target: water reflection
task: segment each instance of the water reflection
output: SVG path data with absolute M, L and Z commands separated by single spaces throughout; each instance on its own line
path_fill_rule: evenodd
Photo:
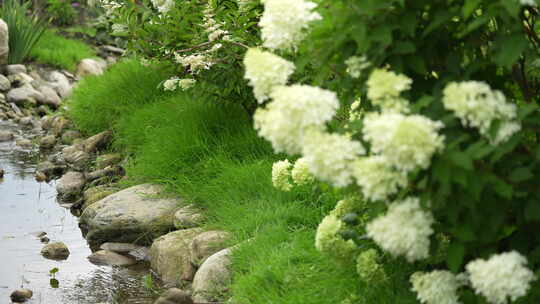
M 17 147 L 14 142 L 0 143 L 0 167 L 6 171 L 4 179 L 0 179 L 0 262 L 0 303 L 7 303 L 11 291 L 23 286 L 34 291 L 34 297 L 27 303 L 54 304 L 135 303 L 139 304 L 152 303 L 152 298 L 142 286 L 141 277 L 147 273 L 146 267 L 139 267 L 131 269 L 106 267 L 93 265 L 86 259 L 91 252 L 78 227 L 78 219 L 66 208 L 57 203 L 54 183 L 38 183 L 34 180 L 35 162 L 40 157 L 38 151 L 26 151 Z M 40 254 L 43 245 L 34 234 L 40 231 L 46 232 L 51 241 L 62 241 L 67 245 L 71 253 L 66 261 L 56 261 L 43 258 Z M 0 121 L 0 130 L 18 130 L 13 124 Z M 50 270 L 58 267 L 58 272 L 53 275 L 58 282 L 57 288 L 52 287 Z

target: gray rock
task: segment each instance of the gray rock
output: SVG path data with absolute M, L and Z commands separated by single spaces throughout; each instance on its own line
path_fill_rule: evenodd
M 19 87 L 26 86 L 33 87 L 32 83 L 34 80 L 31 76 L 25 73 L 15 73 L 17 74 L 12 74 L 7 77 L 10 82 L 12 87 Z
M 88 256 L 88 260 L 92 263 L 98 265 L 122 266 L 128 266 L 133 265 L 138 262 L 133 258 L 122 255 L 112 251 L 104 250 L 100 250 Z
M 103 74 L 106 64 L 101 61 L 94 59 L 87 58 L 80 61 L 77 67 L 77 73 L 76 71 L 77 76 L 82 77 L 90 75 L 99 75 Z
M 10 106 L 14 112 L 18 115 L 23 115 L 23 114 L 19 107 L 14 103 L 9 103 Z
M 16 145 L 22 148 L 28 148 L 28 149 L 33 147 L 33 142 L 31 140 L 22 138 L 24 139 L 17 139 L 16 141 Z
M 102 169 L 108 166 L 117 164 L 122 160 L 122 156 L 120 154 L 116 153 L 111 153 L 113 154 L 107 154 L 101 155 L 96 158 L 96 166 L 98 169 Z
M 194 295 L 194 300 L 197 302 L 209 302 L 219 297 L 225 293 L 231 283 L 232 273 L 230 269 L 232 248 L 227 248 L 216 253 L 209 257 L 200 267 L 194 277 L 192 286 Z
M 4 169 L 0 168 L 0 179 L 2 179 L 4 177 L 5 171 Z
M 47 116 L 43 116 L 40 121 L 41 122 L 41 126 L 44 130 L 48 130 L 52 128 L 52 124 L 54 120 L 55 117 L 54 116 L 46 115 Z
M 62 198 L 67 199 L 71 199 L 82 193 L 83 188 L 85 184 L 85 178 L 83 173 L 71 171 L 65 174 L 57 181 L 56 188 L 58 195 Z
M 89 154 L 90 153 L 88 153 L 84 151 L 76 150 L 69 153 L 67 153 L 63 152 L 64 158 L 67 163 L 71 165 L 75 168 L 77 169 L 81 169 L 85 168 L 88 164 L 91 158 Z
M 45 149 L 51 149 L 55 146 L 56 142 L 56 137 L 53 135 L 47 135 L 49 136 L 42 137 L 40 140 L 40 148 Z
M 7 78 L 3 75 L 0 74 L 0 91 L 4 91 L 4 92 L 8 91 L 11 87 L 11 83 L 8 78 Z
M 56 71 L 52 71 L 47 77 L 50 82 L 50 84 L 56 91 L 59 94 L 61 98 L 65 98 L 69 97 L 72 91 L 72 87 L 68 79 L 65 75 L 60 72 Z
M 0 131 L 0 142 L 2 142 L 9 141 L 14 139 L 14 134 L 12 132 L 8 131 Z
M 71 126 L 71 122 L 69 120 L 62 116 L 57 116 L 52 119 L 51 126 L 52 131 L 56 136 L 60 136 L 63 132 Z
M 129 243 L 125 243 L 107 242 L 108 243 L 101 244 L 100 249 L 114 252 L 122 254 L 126 254 L 132 251 L 144 246 L 142 246 Z
M 98 151 L 104 148 L 111 142 L 112 138 L 112 132 L 110 131 L 104 131 L 86 139 L 83 144 L 84 146 L 84 150 L 89 153 L 93 153 Z
M 26 66 L 22 64 L 12 64 L 6 66 L 6 71 L 7 75 L 12 75 L 20 73 L 26 73 L 27 71 Z
M 82 208 L 83 210 L 90 205 L 116 192 L 118 192 L 119 189 L 112 187 L 104 185 L 100 185 L 100 186 L 93 187 L 88 189 L 84 191 L 83 195 L 83 199 L 84 203 Z
M 27 116 L 25 117 L 24 117 L 20 119 L 19 124 L 23 125 L 24 126 L 33 126 L 34 122 L 33 121 L 33 117 L 31 116 Z
M 55 109 L 59 107 L 61 103 L 61 100 L 57 93 L 52 87 L 44 85 L 38 87 L 38 90 L 43 96 L 44 97 L 38 100 L 41 104 L 47 105 Z
M 81 138 L 82 136 L 80 132 L 75 130 L 69 130 L 65 131 L 61 138 L 61 139 L 64 144 L 71 144 L 73 143 L 75 139 Z
M 42 248 L 41 253 L 45 258 L 56 260 L 64 260 L 68 258 L 70 254 L 69 250 L 65 244 L 61 242 L 55 242 L 46 245 Z
M 112 180 L 117 179 L 125 174 L 125 170 L 122 167 L 118 166 L 110 166 L 103 169 L 101 169 L 91 172 L 86 175 L 86 177 L 88 181 L 93 181 L 104 177 L 108 177 Z
M 183 207 L 177 211 L 174 215 L 174 226 L 178 229 L 183 229 L 197 227 L 204 221 L 204 217 L 197 208 L 193 205 L 188 205 Z
M 8 26 L 5 22 L 4 20 L 0 19 L 0 65 L 6 64 L 8 62 L 9 48 L 9 35 Z
M 31 298 L 32 298 L 33 294 L 33 293 L 30 289 L 22 288 L 20 289 L 18 289 L 12 292 L 10 296 L 11 301 L 16 303 L 25 302 Z
M 190 295 L 180 289 L 176 288 L 173 288 L 169 289 L 157 299 L 154 303 L 155 304 L 194 304 L 194 303 Z
M 179 285 L 184 281 L 191 281 L 195 272 L 194 266 L 190 263 L 189 252 L 189 245 L 196 236 L 202 232 L 200 228 L 174 231 L 155 239 L 150 249 L 150 257 L 151 267 L 159 276 L 164 283 L 169 286 L 175 286 Z
M 25 86 L 21 87 L 12 89 L 7 93 L 6 97 L 8 102 L 13 103 L 20 106 L 29 105 L 36 105 L 38 99 L 42 99 L 43 95 L 38 91 L 37 91 L 30 86 Z
M 136 259 L 141 261 L 145 261 L 149 262 L 150 260 L 149 251 L 150 251 L 148 247 L 142 247 L 142 246 L 129 252 L 128 254 Z
M 100 47 L 102 48 L 101 49 L 110 53 L 113 53 L 118 55 L 122 55 L 126 52 L 125 51 L 124 49 L 109 45 L 104 45 Z
M 48 178 L 53 177 L 61 175 L 65 171 L 66 167 L 61 165 L 56 165 L 49 161 L 46 161 L 39 163 L 37 167 L 37 172 L 41 172 L 47 176 Z
M 173 229 L 173 215 L 175 211 L 182 202 L 178 199 L 157 197 L 162 191 L 160 186 L 149 184 L 142 184 L 121 191 L 108 196 L 101 200 L 86 207 L 80 218 L 81 226 L 87 233 L 86 237 L 90 243 L 99 244 L 106 242 L 125 242 L 130 243 L 147 244 L 157 237 L 164 234 Z
M 230 236 L 227 232 L 223 231 L 207 231 L 200 234 L 194 238 L 190 245 L 190 253 L 191 263 L 197 267 L 204 263 L 206 259 L 215 253 L 225 248 L 225 242 Z

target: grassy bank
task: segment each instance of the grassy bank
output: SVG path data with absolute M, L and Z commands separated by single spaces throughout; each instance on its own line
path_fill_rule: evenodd
M 253 128 L 251 119 L 241 107 L 234 104 L 220 102 L 194 88 L 187 92 L 165 93 L 158 88 L 159 82 L 167 77 L 167 70 L 144 67 L 133 61 L 127 61 L 116 65 L 103 76 L 88 78 L 81 82 L 69 102 L 69 115 L 84 134 L 90 135 L 109 128 L 114 129 L 115 141 L 112 148 L 129 156 L 130 161 L 126 168 L 130 183 L 153 182 L 166 185 L 169 190 L 206 210 L 209 220 L 206 228 L 225 230 L 233 234 L 232 244 L 243 243 L 235 252 L 233 261 L 234 279 L 230 292 L 235 303 L 302 303 L 306 304 L 341 303 L 416 303 L 407 283 L 408 272 L 400 262 L 385 264 L 389 279 L 376 286 L 361 285 L 354 263 L 342 265 L 319 253 L 314 246 L 315 231 L 322 218 L 333 208 L 339 197 L 338 193 L 305 187 L 298 187 L 289 192 L 282 192 L 273 187 L 271 181 L 271 164 L 282 157 L 274 154 L 268 143 L 258 137 Z

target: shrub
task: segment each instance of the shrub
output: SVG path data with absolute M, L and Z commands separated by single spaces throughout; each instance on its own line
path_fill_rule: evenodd
M 77 16 L 77 12 L 72 5 L 71 0 L 47 0 L 46 12 L 52 22 L 57 25 L 62 26 L 70 25 L 74 23 Z
M 9 30 L 9 51 L 8 62 L 11 64 L 18 63 L 22 63 L 26 58 L 39 40 L 45 30 L 45 22 L 36 15 L 27 16 L 27 11 L 31 2 L 24 2 L 17 0 L 5 0 L 0 7 L 0 17 L 7 23 Z
M 97 56 L 95 52 L 91 47 L 80 41 L 62 37 L 51 30 L 46 30 L 41 38 L 36 45 L 31 51 L 29 55 L 32 59 L 39 63 L 48 64 L 61 68 L 74 71 L 78 62 L 83 59 Z

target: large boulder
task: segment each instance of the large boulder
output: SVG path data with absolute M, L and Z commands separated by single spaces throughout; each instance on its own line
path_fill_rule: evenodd
M 88 189 L 84 191 L 83 196 L 83 204 L 82 208 L 83 210 L 90 205 L 101 200 L 102 199 L 116 192 L 118 192 L 118 189 L 116 188 L 105 185 L 98 185 L 100 186 L 93 187 Z
M 182 230 L 171 232 L 156 239 L 153 243 L 150 249 L 150 257 L 151 267 L 160 277 L 163 282 L 168 286 L 178 286 L 182 284 L 182 281 L 190 281 L 195 273 L 195 268 L 190 262 L 189 250 L 192 240 L 203 231 L 197 227 L 192 229 Z
M 21 87 L 12 89 L 7 93 L 6 97 L 8 102 L 13 103 L 20 106 L 29 105 L 36 105 L 38 100 L 42 100 L 43 96 L 40 92 L 32 88 L 32 87 L 28 85 Z
M 65 173 L 57 182 L 56 187 L 59 196 L 64 199 L 69 200 L 74 198 L 81 194 L 86 181 L 83 173 L 72 171 Z
M 27 69 L 25 65 L 21 64 L 10 64 L 12 65 L 7 65 L 6 68 L 7 75 L 12 75 L 22 73 L 27 73 Z
M 209 257 L 201 266 L 195 275 L 192 286 L 195 302 L 210 302 L 223 296 L 229 287 L 232 277 L 232 273 L 230 268 L 232 249 L 230 248 L 226 248 L 216 253 Z
M 92 263 L 98 265 L 122 266 L 128 266 L 136 264 L 138 262 L 134 258 L 128 257 L 117 253 L 112 251 L 104 250 L 100 250 L 95 252 L 88 256 L 88 260 Z
M 173 229 L 173 214 L 181 203 L 179 199 L 159 197 L 161 187 L 150 184 L 142 184 L 118 192 L 108 196 L 101 200 L 86 207 L 81 216 L 81 227 L 86 233 L 87 240 L 92 244 L 100 244 L 108 241 L 134 243 L 145 245 L 150 243 L 153 239 Z
M 65 75 L 60 72 L 56 71 L 52 71 L 47 77 L 50 82 L 50 84 L 56 91 L 60 96 L 61 98 L 65 98 L 69 96 L 70 95 L 72 91 L 72 87 L 68 79 Z
M 1 19 L 0 20 L 0 65 L 7 64 L 9 52 L 9 36 L 8 27 L 6 23 Z
M 55 242 L 46 245 L 42 248 L 41 253 L 45 258 L 56 260 L 64 260 L 68 258 L 70 254 L 70 252 L 67 246 L 62 242 Z

